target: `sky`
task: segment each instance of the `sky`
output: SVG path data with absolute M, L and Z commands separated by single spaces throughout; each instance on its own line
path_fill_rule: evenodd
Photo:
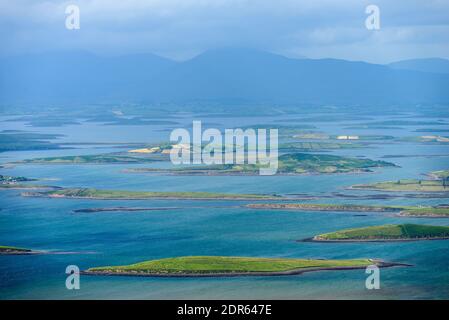
M 84 50 L 103 55 L 118 55 L 138 53 L 152 53 L 178 60 L 186 60 L 206 50 L 224 47 L 247 47 L 277 53 L 291 57 L 326 58 L 335 58 L 366 61 L 376 63 L 387 63 L 403 59 L 435 57 L 449 58 L 449 0 L 242 0 L 80 0 L 76 1 L 0 0 L 0 56 L 53 51 Z M 366 7 L 372 4 L 377 5 L 380 11 L 380 30 L 369 30 L 365 27 Z M 80 8 L 80 30 L 67 30 L 65 23 L 67 16 L 66 7 L 71 4 Z

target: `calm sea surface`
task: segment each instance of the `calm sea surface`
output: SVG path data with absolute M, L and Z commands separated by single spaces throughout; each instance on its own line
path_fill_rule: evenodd
M 331 244 L 298 242 L 294 241 L 337 229 L 393 223 L 417 223 L 449 226 L 449 219 L 401 218 L 389 214 L 373 213 L 368 214 L 321 212 L 303 212 L 245 209 L 243 201 L 176 201 L 158 200 L 112 201 L 69 199 L 22 198 L 18 190 L 0 191 L 0 244 L 32 248 L 38 250 L 49 250 L 55 254 L 28 256 L 0 256 L 0 299 L 183 299 L 267 298 L 280 299 L 342 299 L 346 298 L 365 299 L 449 299 L 449 241 L 426 241 L 395 243 L 363 243 Z M 381 168 L 374 173 L 338 175 L 292 176 L 232 176 L 184 177 L 123 173 L 133 165 L 23 165 L 0 169 L 0 174 L 48 179 L 39 183 L 69 187 L 85 187 L 130 190 L 169 191 L 200 191 L 242 193 L 309 194 L 324 198 L 314 201 L 321 203 L 348 203 L 394 205 L 401 204 L 417 204 L 428 205 L 449 203 L 449 199 L 424 199 L 352 200 L 328 197 L 334 192 L 360 195 L 365 193 L 343 189 L 353 184 L 404 178 L 423 178 L 422 174 L 434 170 L 449 169 L 449 157 L 404 157 L 384 159 L 398 164 L 401 168 Z M 81 277 L 81 289 L 68 291 L 65 286 L 65 267 L 72 264 L 84 269 L 95 266 L 128 264 L 145 260 L 187 255 L 207 255 L 308 258 L 375 258 L 412 264 L 414 266 L 381 269 L 381 290 L 365 290 L 365 270 L 318 272 L 295 276 L 188 279 L 177 278 Z M 81 125 L 52 128 L 25 128 L 45 133 L 63 133 L 65 142 L 150 142 L 167 140 L 169 133 L 158 126 L 149 129 L 143 126 L 105 126 L 90 123 Z M 368 148 L 331 152 L 336 154 L 380 159 L 384 155 L 449 155 L 449 146 L 379 141 Z M 34 157 L 112 152 L 121 148 L 84 146 L 78 149 L 0 153 L 0 163 Z M 73 209 L 112 206 L 157 207 L 177 207 L 168 211 L 73 213 Z M 350 134 L 375 134 L 401 136 L 423 135 L 412 131 L 418 127 L 407 126 L 401 129 L 387 130 L 352 130 Z M 346 133 L 344 127 L 353 124 L 349 121 L 343 124 L 332 122 L 317 123 L 318 129 L 334 134 Z M 266 119 L 228 119 L 220 124 L 227 126 L 267 123 Z M 25 129 L 21 123 L 11 122 L 2 124 L 2 129 Z M 221 119 L 207 119 L 218 123 Z

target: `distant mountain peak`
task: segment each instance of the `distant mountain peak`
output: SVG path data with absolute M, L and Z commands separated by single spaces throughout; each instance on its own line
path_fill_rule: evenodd
M 432 58 L 427 58 L 411 59 L 403 60 L 395 62 L 388 64 L 389 67 L 396 69 L 410 70 L 417 71 L 439 73 L 449 73 L 449 60 L 447 59 L 434 57 Z

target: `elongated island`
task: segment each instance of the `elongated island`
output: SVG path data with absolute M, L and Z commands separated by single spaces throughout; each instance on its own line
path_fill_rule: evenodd
M 314 259 L 273 258 L 235 257 L 217 256 L 188 256 L 184 257 L 168 258 L 163 259 L 146 261 L 130 265 L 97 267 L 88 269 L 81 273 L 87 275 L 118 276 L 171 277 L 222 277 L 245 276 L 269 276 L 292 275 L 301 274 L 307 272 L 326 270 L 340 270 L 363 269 L 370 265 L 376 265 L 380 267 L 408 266 L 404 264 L 394 263 L 373 259 L 326 260 Z
M 388 225 L 374 226 L 349 229 L 318 235 L 310 239 L 305 239 L 305 241 L 330 242 L 377 242 L 400 241 L 435 240 L 440 240 L 449 239 L 449 227 L 443 226 L 436 226 L 412 224 L 408 224 L 394 225 Z
M 157 199 L 190 200 L 265 200 L 276 199 L 280 200 L 281 197 L 274 195 L 252 194 L 236 194 L 224 193 L 202 192 L 168 192 L 146 191 L 109 190 L 104 190 L 88 188 L 65 188 L 61 189 L 42 192 L 25 192 L 21 194 L 24 196 L 37 197 L 60 198 L 94 199 L 111 200 L 134 200 Z
M 417 217 L 439 217 L 444 218 L 449 217 L 449 206 L 445 205 L 440 205 L 431 207 L 429 206 L 395 206 L 365 205 L 343 204 L 328 204 L 306 203 L 256 203 L 254 204 L 247 204 L 246 207 L 253 209 L 291 210 L 294 211 L 316 211 L 339 212 L 374 212 L 395 213 L 400 216 Z
M 375 190 L 379 191 L 402 192 L 408 191 L 415 192 L 434 192 L 449 193 L 449 170 L 440 170 L 427 173 L 426 175 L 433 179 L 429 180 L 417 179 L 399 179 L 395 181 L 387 181 L 365 184 L 359 184 L 349 187 L 349 189 L 360 190 Z
M 282 175 L 322 174 L 360 173 L 367 172 L 372 172 L 372 169 L 383 167 L 397 167 L 393 163 L 377 160 L 353 158 L 332 155 L 297 153 L 292 153 L 279 156 L 277 174 Z M 156 173 L 176 175 L 258 175 L 260 169 L 267 165 L 258 164 L 229 164 L 217 165 L 191 166 L 180 168 L 170 168 L 166 169 L 152 168 L 136 168 L 128 169 L 127 172 L 142 173 Z

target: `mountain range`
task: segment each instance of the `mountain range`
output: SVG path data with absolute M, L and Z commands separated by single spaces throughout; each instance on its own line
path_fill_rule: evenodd
M 449 102 L 449 59 L 420 59 L 401 61 L 387 65 L 372 64 L 364 62 L 329 59 L 294 59 L 271 53 L 248 49 L 227 48 L 207 51 L 187 61 L 177 62 L 151 54 L 128 55 L 115 57 L 102 57 L 86 52 L 72 52 L 20 55 L 0 59 L 0 103 L 35 102 L 40 103 L 89 102 L 181 102 L 204 101 L 237 101 L 285 103 L 310 103 L 368 105 L 445 103 Z

